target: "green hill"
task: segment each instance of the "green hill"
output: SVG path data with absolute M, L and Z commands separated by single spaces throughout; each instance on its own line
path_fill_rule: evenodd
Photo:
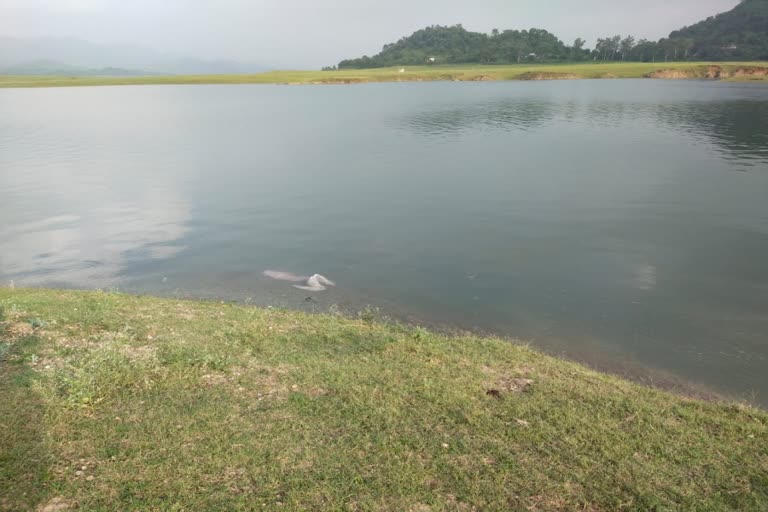
M 718 15 L 670 34 L 671 41 L 689 40 L 692 47 L 690 54 L 696 59 L 709 60 L 768 60 L 768 0 L 743 0 L 740 4 L 730 11 Z
M 505 64 L 532 61 L 553 61 L 568 60 L 572 50 L 554 35 L 545 30 L 538 29 L 494 31 L 491 35 L 469 31 L 458 25 L 448 27 L 439 25 L 424 28 L 392 44 L 385 45 L 380 53 L 372 57 L 365 56 L 361 58 L 342 61 L 338 68 L 367 68 L 403 65 L 415 65 L 428 63 L 445 64 L 472 63 L 495 64 Z
M 585 39 L 578 38 L 569 46 L 555 35 L 543 29 L 493 31 L 489 34 L 469 31 L 460 25 L 427 27 L 384 47 L 377 55 L 341 61 L 337 67 L 343 69 L 384 67 L 427 64 L 505 64 L 592 61 L 609 62 L 618 61 L 663 62 L 696 60 L 701 61 L 743 61 L 768 60 L 768 0 L 744 0 L 732 10 L 707 19 L 690 27 L 686 27 L 657 42 L 633 37 L 609 34 L 604 38 L 598 38 L 594 49 L 584 49 Z

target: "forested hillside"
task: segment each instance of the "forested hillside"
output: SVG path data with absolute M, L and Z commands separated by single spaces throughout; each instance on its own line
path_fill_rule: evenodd
M 640 61 L 644 62 L 694 60 L 768 60 L 768 0 L 744 0 L 731 11 L 717 15 L 692 26 L 674 32 L 668 37 L 658 41 L 638 40 L 632 36 L 611 35 L 598 39 L 593 49 L 585 49 L 586 40 L 579 38 L 567 45 L 555 35 L 543 29 L 493 31 L 489 34 L 469 31 L 461 25 L 427 27 L 384 47 L 377 55 L 341 61 L 338 68 L 367 68 L 427 64 L 505 64 L 526 62 L 597 61 L 603 62 L 620 61 Z
M 339 68 L 352 67 L 382 67 L 396 65 L 411 65 L 429 62 L 448 64 L 461 63 L 509 63 L 533 60 L 543 60 L 547 61 L 562 60 L 570 58 L 571 49 L 554 35 L 545 30 L 536 29 L 526 30 L 508 30 L 501 32 L 495 30 L 490 34 L 469 31 L 459 25 L 449 27 L 433 26 L 419 30 L 410 36 L 401 39 L 396 43 L 385 45 L 381 53 L 376 56 L 344 61 L 339 64 Z
M 674 32 L 670 36 L 671 40 L 684 40 L 690 44 L 690 54 L 697 59 L 718 60 L 768 60 L 768 0 L 743 0 L 738 6 L 731 11 L 717 15 L 694 25 Z

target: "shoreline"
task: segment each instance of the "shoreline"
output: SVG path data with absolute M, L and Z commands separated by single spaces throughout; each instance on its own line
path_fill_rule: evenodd
M 0 407 L 0 447 L 4 469 L 0 505 L 5 510 L 118 510 L 177 509 L 358 510 L 586 509 L 763 510 L 768 506 L 768 412 L 742 404 L 697 400 L 642 386 L 496 338 L 443 335 L 418 328 L 377 323 L 375 319 L 242 306 L 218 302 L 152 298 L 115 293 L 0 287 Z
M 645 387 L 669 393 L 681 397 L 709 402 L 740 403 L 763 409 L 763 405 L 748 397 L 715 389 L 703 382 L 683 377 L 669 370 L 636 360 L 628 360 L 623 356 L 621 347 L 595 345 L 592 350 L 573 350 L 565 337 L 538 339 L 538 345 L 526 338 L 522 338 L 505 329 L 464 324 L 416 313 L 401 305 L 353 301 L 331 302 L 324 306 L 315 301 L 281 302 L 277 304 L 269 300 L 254 301 L 252 297 L 240 298 L 218 293 L 200 295 L 176 291 L 172 293 L 126 288 L 112 288 L 96 289 L 73 286 L 46 286 L 24 285 L 13 289 L 91 293 L 113 293 L 132 297 L 198 303 L 224 304 L 235 307 L 285 310 L 306 315 L 338 315 L 342 318 L 351 321 L 364 317 L 382 325 L 415 330 L 423 330 L 439 336 L 450 338 L 466 338 L 493 339 L 528 348 L 543 355 L 558 360 L 579 365 L 592 371 Z
M 329 71 L 273 71 L 254 74 L 232 75 L 197 75 L 121 77 L 43 76 L 0 75 L 0 88 L 29 88 L 132 85 L 205 85 L 228 84 L 315 85 L 346 85 L 389 82 L 459 81 L 529 81 L 638 78 L 671 79 L 701 79 L 764 83 L 768 83 L 768 62 L 672 62 L 668 63 L 589 63 L 570 64 L 419 66 L 400 68 L 348 69 Z

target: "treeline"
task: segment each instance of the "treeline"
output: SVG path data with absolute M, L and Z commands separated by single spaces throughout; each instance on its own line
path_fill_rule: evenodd
M 448 26 L 436 25 L 419 30 L 410 36 L 401 39 L 395 43 L 386 45 L 380 53 L 372 57 L 367 56 L 357 59 L 345 60 L 339 63 L 339 68 L 368 68 L 429 63 L 448 64 L 471 63 L 498 64 L 528 61 L 555 61 L 578 57 L 572 53 L 583 53 L 583 49 L 573 49 L 569 47 L 548 31 L 539 29 L 494 31 L 490 34 L 468 31 L 462 25 Z
M 690 59 L 694 41 L 686 38 L 676 39 L 665 39 L 655 42 L 642 39 L 638 41 L 632 36 L 623 37 L 618 35 L 598 39 L 595 49 L 585 49 L 586 40 L 579 38 L 569 45 L 543 29 L 493 31 L 489 34 L 468 31 L 460 25 L 428 27 L 383 48 L 382 52 L 372 57 L 366 56 L 359 59 L 345 60 L 339 63 L 338 68 L 369 68 L 430 63 L 447 64 L 477 63 L 482 64 L 504 64 L 528 62 L 631 61 L 673 61 Z
M 365 56 L 359 59 L 345 60 L 338 64 L 340 68 L 364 68 L 422 64 L 428 62 L 448 64 L 469 63 L 499 64 L 535 60 L 549 61 L 567 59 L 571 50 L 555 36 L 547 31 L 538 29 L 494 31 L 490 34 L 468 31 L 461 25 L 453 26 L 432 26 L 421 30 L 392 44 L 385 45 L 382 52 L 372 57 Z
M 633 61 L 638 62 L 675 61 L 690 60 L 693 56 L 691 52 L 694 47 L 694 41 L 690 39 L 662 39 L 657 42 L 642 39 L 638 41 L 632 36 L 623 37 L 617 34 L 616 36 L 598 39 L 594 50 L 589 52 L 589 60 L 602 61 Z
M 567 45 L 553 34 L 543 29 L 493 31 L 489 34 L 469 31 L 461 25 L 427 27 L 384 47 L 378 55 L 340 61 L 338 68 L 367 68 L 427 64 L 506 64 L 527 62 L 632 61 L 650 62 L 692 60 L 768 60 L 768 0 L 743 0 L 735 9 L 672 33 L 669 38 L 653 41 L 618 35 L 599 38 L 594 49 L 585 48 L 586 40 L 579 38 Z

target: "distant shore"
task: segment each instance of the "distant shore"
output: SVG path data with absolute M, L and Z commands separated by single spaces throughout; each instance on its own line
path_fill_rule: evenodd
M 696 79 L 713 79 L 735 81 L 751 81 L 768 83 L 768 62 L 670 62 L 642 63 L 632 62 L 628 63 L 604 63 L 493 65 L 422 66 L 394 68 L 348 69 L 329 71 L 274 71 L 255 74 L 225 75 L 187 75 L 119 77 L 35 76 L 0 75 L 0 88 L 66 87 L 71 86 L 221 84 L 276 84 L 297 85 L 356 84 L 382 82 L 453 81 L 559 80 L 639 78 Z

